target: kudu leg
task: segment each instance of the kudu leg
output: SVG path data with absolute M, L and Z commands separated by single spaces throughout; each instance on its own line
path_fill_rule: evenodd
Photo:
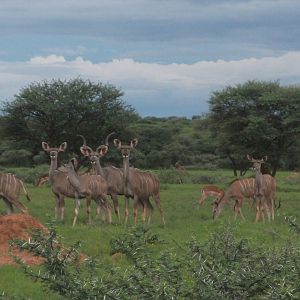
M 101 213 L 101 198 L 100 200 L 98 199 L 97 198 L 96 205 L 97 203 L 96 210 L 96 216 L 98 219 Z
M 64 197 L 62 197 L 59 202 L 59 206 L 60 216 L 61 221 L 65 220 L 64 219 L 65 203 Z
M 148 224 L 152 223 L 151 222 L 153 211 L 153 207 L 149 199 L 150 198 L 146 198 L 140 203 L 142 206 L 142 211 L 143 209 L 142 218 L 144 224 L 146 221 L 147 215 L 147 211 L 149 211 L 148 216 Z
M 158 195 L 157 195 L 153 197 L 160 212 L 161 220 L 161 221 L 163 225 L 164 227 L 165 225 L 164 212 L 161 206 L 160 200 L 160 196 Z
M 13 207 L 12 203 L 5 198 L 3 196 L 2 198 L 5 203 L 7 207 L 7 214 L 12 214 L 14 210 Z
M 263 199 L 263 210 L 265 210 L 267 215 L 268 220 L 270 223 L 271 219 L 270 206 L 266 199 Z
M 90 225 L 92 224 L 91 215 L 91 198 L 86 198 L 86 209 L 88 217 L 88 224 Z
M 257 201 L 256 208 L 256 220 L 254 221 L 258 222 L 260 218 L 261 216 L 264 223 L 265 219 L 263 209 L 264 209 L 263 207 L 262 198 L 260 197 L 258 197 L 256 201 Z
M 126 195 L 125 198 L 125 224 L 126 226 L 128 221 L 129 207 L 129 199 Z
M 111 224 L 112 222 L 112 211 L 110 203 L 109 204 L 107 197 L 108 199 L 107 195 L 103 194 L 102 193 L 101 198 L 105 206 L 105 209 L 107 217 L 108 223 Z
M 59 195 L 55 195 L 55 220 L 57 220 L 58 216 L 60 213 L 60 200 Z
M 260 218 L 261 209 L 260 206 L 260 199 L 256 199 L 256 217 L 255 222 L 258 222 Z
M 118 223 L 120 223 L 120 215 L 119 208 L 119 204 L 118 200 L 117 195 L 113 194 L 115 195 L 111 195 L 112 201 L 113 201 L 114 209 L 116 215 L 118 220 Z
M 80 206 L 80 200 L 77 196 L 75 199 L 75 206 L 74 217 L 72 226 L 74 227 L 76 223 L 79 212 Z
M 137 223 L 137 216 L 138 208 L 139 202 L 138 204 L 139 200 L 138 198 L 135 194 L 134 197 L 134 206 L 133 210 L 134 222 L 135 226 Z

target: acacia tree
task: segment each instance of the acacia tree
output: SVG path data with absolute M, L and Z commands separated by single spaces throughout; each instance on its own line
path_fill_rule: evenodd
M 67 141 L 69 150 L 76 152 L 81 141 L 76 135 L 79 134 L 85 135 L 91 145 L 99 145 L 110 131 L 122 132 L 133 119 L 138 118 L 134 109 L 124 103 L 122 99 L 123 92 L 117 88 L 108 84 L 96 83 L 78 78 L 67 81 L 57 80 L 35 82 L 24 88 L 15 96 L 13 101 L 7 102 L 3 106 L 5 129 L 4 128 L 5 135 L 18 142 L 20 148 L 30 149 L 35 154 L 41 150 L 41 141 L 46 141 L 53 145 L 59 145 L 62 141 Z
M 281 159 L 287 155 L 291 146 L 295 144 L 300 133 L 300 86 L 291 86 L 283 87 L 277 82 L 267 82 L 250 81 L 234 86 L 229 86 L 220 91 L 214 92 L 209 101 L 210 109 L 210 118 L 213 131 L 218 140 L 218 149 L 221 154 L 229 158 L 232 164 L 235 175 L 239 169 L 241 176 L 248 168 L 248 164 L 245 158 L 247 153 L 257 157 L 268 155 L 270 164 L 272 171 L 272 175 L 275 175 Z

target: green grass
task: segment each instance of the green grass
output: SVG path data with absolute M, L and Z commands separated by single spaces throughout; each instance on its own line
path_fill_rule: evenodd
M 216 221 L 212 221 L 212 202 L 209 198 L 200 209 L 197 204 L 201 188 L 207 183 L 195 184 L 164 184 L 161 193 L 161 202 L 165 211 L 166 227 L 161 226 L 159 212 L 155 207 L 151 228 L 152 232 L 157 233 L 167 243 L 161 246 L 180 250 L 179 246 L 195 237 L 201 241 L 205 241 L 209 236 L 228 222 L 232 224 L 238 237 L 246 238 L 254 243 L 271 249 L 285 245 L 294 235 L 290 232 L 284 218 L 286 215 L 300 217 L 300 188 L 299 184 L 288 183 L 287 178 L 290 172 L 279 172 L 276 177 L 278 189 L 276 196 L 281 202 L 281 207 L 276 213 L 275 223 L 262 222 L 254 223 L 255 215 L 254 208 L 246 201 L 243 205 L 243 212 L 247 221 L 234 220 L 233 210 L 230 205 L 225 206 L 220 216 Z M 56 226 L 58 232 L 63 238 L 63 242 L 67 245 L 71 245 L 77 241 L 82 241 L 82 251 L 89 255 L 97 256 L 104 260 L 107 264 L 111 264 L 110 249 L 110 239 L 126 230 L 123 223 L 118 225 L 113 214 L 114 225 L 105 224 L 100 220 L 95 220 L 95 207 L 93 203 L 93 217 L 94 223 L 91 227 L 87 225 L 87 216 L 85 210 L 85 201 L 82 202 L 78 223 L 75 228 L 71 227 L 74 210 L 74 199 L 66 199 L 65 221 L 57 221 Z M 39 283 L 35 283 L 24 276 L 22 271 L 19 267 L 11 266 L 0 266 L 0 292 L 21 299 L 59 299 L 58 296 L 45 291 Z M 46 186 L 38 188 L 31 185 L 27 185 L 33 201 L 29 204 L 22 194 L 21 201 L 28 206 L 31 215 L 38 219 L 45 224 L 54 218 L 54 198 L 50 188 Z M 191 170 L 188 174 L 202 178 L 210 177 L 216 180 L 213 184 L 225 188 L 233 178 L 231 170 L 214 171 L 198 170 Z M 131 201 L 129 226 L 133 225 L 132 210 L 132 201 Z M 121 212 L 123 217 L 124 199 L 120 197 Z M 5 212 L 5 206 L 1 202 L 0 212 Z

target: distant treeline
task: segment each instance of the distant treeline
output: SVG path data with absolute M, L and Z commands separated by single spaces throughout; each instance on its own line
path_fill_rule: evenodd
M 56 146 L 65 141 L 68 143 L 68 150 L 64 159 L 75 155 L 80 156 L 79 150 L 82 140 L 77 134 L 84 135 L 89 146 L 95 148 L 104 143 L 106 136 L 112 132 L 116 134 L 109 139 L 109 152 L 103 159 L 103 164 L 121 165 L 121 159 L 113 144 L 113 139 L 117 138 L 128 142 L 133 138 L 139 138 L 138 148 L 133 152 L 132 164 L 141 168 L 168 168 L 176 164 L 190 167 L 207 169 L 222 168 L 233 168 L 236 175 L 243 175 L 250 165 L 245 158 L 248 153 L 256 157 L 268 155 L 267 171 L 275 174 L 278 168 L 294 170 L 300 168 L 300 138 L 300 86 L 282 86 L 277 82 L 263 82 L 251 81 L 235 86 L 229 86 L 219 91 L 215 91 L 208 100 L 209 104 L 209 112 L 204 115 L 196 115 L 192 118 L 174 117 L 161 118 L 151 117 L 141 118 L 134 109 L 122 100 L 122 91 L 111 85 L 105 85 L 76 78 L 68 81 L 54 80 L 31 84 L 23 89 L 10 101 L 3 104 L 2 109 L 0 137 L 0 165 L 19 166 L 31 166 L 48 162 L 48 158 L 41 149 L 41 142 L 46 141 L 52 146 Z

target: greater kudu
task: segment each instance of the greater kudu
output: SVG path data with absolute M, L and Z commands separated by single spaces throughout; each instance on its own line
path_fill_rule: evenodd
M 142 171 L 138 169 L 129 166 L 129 161 L 130 151 L 137 146 L 138 140 L 133 138 L 129 145 L 123 145 L 121 141 L 117 139 L 114 139 L 114 144 L 121 152 L 123 159 L 123 186 L 125 195 L 129 196 L 134 198 L 134 219 L 135 225 L 137 222 L 137 213 L 139 202 L 143 203 L 144 208 L 143 213 L 143 222 L 145 222 L 146 216 L 146 208 L 149 208 L 151 210 L 148 221 L 150 223 L 153 208 L 149 200 L 150 197 L 153 197 L 160 212 L 162 225 L 165 225 L 164 214 L 163 210 L 160 203 L 160 183 L 158 177 L 150 172 Z
M 106 199 L 107 192 L 108 188 L 107 181 L 100 175 L 86 173 L 82 174 L 79 174 L 76 172 L 77 162 L 76 158 L 72 158 L 68 163 L 59 168 L 60 171 L 67 173 L 67 177 L 70 183 L 75 191 L 75 199 L 79 199 L 81 197 L 85 197 L 87 202 L 87 207 L 89 218 L 89 224 L 91 224 L 91 212 L 90 210 L 92 198 L 97 204 L 97 215 L 99 215 L 101 207 L 104 208 L 108 216 L 108 222 L 111 223 L 111 208 Z
M 27 213 L 27 207 L 25 207 L 18 199 L 20 194 L 21 186 L 23 190 L 26 197 L 28 201 L 32 201 L 26 189 L 22 180 L 17 177 L 13 174 L 9 173 L 0 173 L 0 196 L 4 201 L 7 207 L 8 211 L 9 214 L 13 212 L 13 206 L 15 206 L 19 209 L 24 213 Z
M 261 159 L 255 159 L 251 156 L 247 154 L 247 159 L 253 164 L 252 167 L 255 173 L 255 188 L 256 210 L 256 221 L 258 221 L 262 212 L 263 208 L 266 208 L 267 214 L 270 222 L 270 219 L 274 220 L 275 199 L 276 185 L 276 181 L 271 175 L 272 179 L 272 184 L 265 180 L 264 181 L 265 176 L 261 173 L 261 165 L 267 160 L 267 156 Z M 269 214 L 271 209 L 271 215 Z
M 222 210 L 223 205 L 229 201 L 232 197 L 235 201 L 234 207 L 235 215 L 235 219 L 239 215 L 244 219 L 245 219 L 242 213 L 241 208 L 243 202 L 245 198 L 251 199 L 255 199 L 256 187 L 254 178 L 247 178 L 243 179 L 237 179 L 233 181 L 225 194 L 219 200 L 214 202 L 213 211 L 213 218 L 217 218 Z M 264 195 L 268 199 L 274 199 L 276 187 L 276 181 L 272 176 L 268 174 L 264 174 L 262 177 L 262 181 L 264 185 L 263 191 Z M 259 221 L 260 213 L 264 219 L 263 207 L 257 206 L 256 202 L 256 221 Z
M 100 175 L 107 180 L 108 188 L 108 195 L 110 195 L 112 200 L 113 200 L 114 210 L 119 222 L 120 222 L 119 204 L 117 195 L 124 195 L 123 186 L 123 174 L 122 170 L 113 166 L 102 167 L 100 162 L 100 158 L 106 154 L 108 150 L 108 140 L 110 136 L 115 133 L 111 133 L 106 137 L 105 142 L 106 145 L 101 145 L 97 147 L 95 151 L 87 145 L 86 139 L 82 135 L 78 135 L 83 139 L 83 144 L 80 148 L 81 152 L 84 156 L 89 157 L 94 173 Z M 126 218 L 126 212 L 125 214 L 125 220 Z
M 64 217 L 64 211 L 65 205 L 64 198 L 67 197 L 71 198 L 75 198 L 75 209 L 74 213 L 73 226 L 75 226 L 80 206 L 80 198 L 85 198 L 87 195 L 83 193 L 85 192 L 79 184 L 74 181 L 71 183 L 66 172 L 62 169 L 58 169 L 57 162 L 59 153 L 64 151 L 67 147 L 67 143 L 65 142 L 61 144 L 58 148 L 51 148 L 46 142 L 42 142 L 42 149 L 50 154 L 51 163 L 49 170 L 49 180 L 51 184 L 52 188 L 52 192 L 54 193 L 56 201 L 55 212 L 56 219 L 59 212 L 62 221 Z M 100 176 L 94 175 L 90 180 L 96 181 L 91 184 L 99 184 L 104 186 L 104 187 L 99 197 L 102 197 L 104 201 L 106 201 L 105 194 L 107 191 L 107 187 L 105 188 L 104 184 L 105 180 Z M 90 201 L 87 200 L 87 212 L 89 216 L 89 224 L 91 221 L 90 210 Z M 83 174 L 87 176 L 89 174 Z
M 255 190 L 255 186 L 254 179 L 252 178 L 246 178 L 244 179 L 236 179 L 232 181 L 226 193 L 222 197 L 215 201 L 214 200 L 213 213 L 213 217 L 214 219 L 218 217 L 225 203 L 226 203 L 232 198 L 235 200 L 234 209 L 236 219 L 239 214 L 245 221 L 245 218 L 242 212 L 241 207 L 243 202 L 245 198 L 254 199 Z

